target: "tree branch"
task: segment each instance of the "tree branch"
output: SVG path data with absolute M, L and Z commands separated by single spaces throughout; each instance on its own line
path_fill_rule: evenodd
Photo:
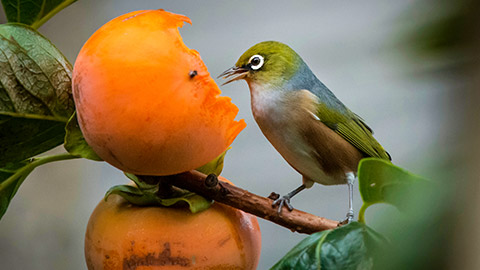
M 268 198 L 262 197 L 230 184 L 226 182 L 220 181 L 213 175 L 206 176 L 206 175 L 197 171 L 191 171 L 175 175 L 166 177 L 150 176 L 138 176 L 143 180 L 148 181 L 157 180 L 168 183 L 177 187 L 191 191 L 220 203 L 225 204 L 270 221 L 287 228 L 294 232 L 310 234 L 316 232 L 335 228 L 339 226 L 339 222 L 320 217 L 298 210 L 289 211 L 284 208 L 279 216 L 277 210 L 272 207 L 272 200 Z

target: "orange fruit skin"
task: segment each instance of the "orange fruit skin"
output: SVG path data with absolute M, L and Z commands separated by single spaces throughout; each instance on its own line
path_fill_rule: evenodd
M 198 168 L 216 157 L 223 152 L 246 125 L 244 121 L 234 121 L 239 109 L 226 97 L 220 97 L 220 91 L 197 52 L 185 47 L 178 30 L 185 22 L 191 23 L 188 17 L 159 10 L 143 10 L 129 13 L 114 19 L 97 30 L 84 45 L 76 59 L 73 74 L 73 91 L 80 127 L 87 142 L 100 157 L 112 165 L 126 172 L 147 175 L 170 175 Z
M 118 195 L 111 195 L 106 202 L 102 200 L 96 208 L 90 218 L 87 228 L 85 242 L 85 253 L 88 269 L 135 269 L 139 270 L 156 269 L 243 269 L 256 269 L 260 255 L 261 243 L 261 236 L 259 226 L 256 218 L 239 210 L 215 202 L 209 209 L 193 215 L 187 208 L 143 207 L 133 206 Z

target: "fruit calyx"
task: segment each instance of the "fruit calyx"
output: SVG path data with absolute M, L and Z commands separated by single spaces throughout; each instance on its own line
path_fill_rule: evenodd
M 134 185 L 118 185 L 114 186 L 107 191 L 104 198 L 106 202 L 109 196 L 113 194 L 119 195 L 133 205 L 142 206 L 178 207 L 183 207 L 187 206 L 192 213 L 197 213 L 209 208 L 213 201 L 189 191 L 175 187 L 169 184 L 157 177 L 154 178 L 146 176 L 139 177 L 133 174 L 125 173 L 126 176 L 136 184 Z M 165 176 L 161 178 L 167 178 L 170 176 Z

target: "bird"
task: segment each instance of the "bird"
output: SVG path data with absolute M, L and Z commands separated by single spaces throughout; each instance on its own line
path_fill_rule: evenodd
M 285 195 L 273 200 L 272 207 L 277 207 L 279 216 L 285 205 L 292 212 L 291 198 L 303 190 L 312 187 L 314 183 L 329 185 L 347 184 L 349 204 L 345 222 L 351 222 L 354 217 L 353 204 L 353 187 L 356 177 L 357 169 L 360 159 L 367 157 L 374 157 L 391 161 L 391 156 L 373 136 L 373 132 L 363 119 L 348 108 L 319 80 L 301 57 L 286 44 L 276 41 L 264 41 L 253 46 L 243 53 L 234 66 L 221 73 L 218 77 L 227 80 L 223 85 L 243 79 L 247 82 L 250 91 L 252 112 L 255 120 L 264 135 L 290 166 L 302 175 L 302 185 Z

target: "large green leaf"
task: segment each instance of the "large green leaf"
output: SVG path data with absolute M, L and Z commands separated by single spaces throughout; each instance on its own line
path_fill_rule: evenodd
M 359 215 L 359 221 L 364 222 L 364 215 L 366 208 L 373 204 L 380 203 L 386 203 L 394 205 L 400 209 L 404 208 L 405 201 L 404 198 L 413 190 L 419 187 L 419 183 L 425 183 L 426 179 L 422 178 L 394 165 L 390 162 L 381 159 L 373 158 L 367 158 L 360 161 L 358 172 L 359 189 L 364 204 L 361 209 Z
M 2 3 L 9 22 L 14 22 L 26 24 L 31 26 L 36 29 L 49 19 L 54 15 L 77 0 L 2 0 Z
M 74 105 L 71 90 L 71 78 L 72 66 L 67 60 L 49 41 L 34 30 L 18 24 L 0 25 L 0 154 L 0 167 L 4 167 L 9 163 L 16 163 L 46 151 L 63 143 L 65 132 L 64 127 L 74 110 Z
M 290 251 L 276 264 L 270 270 L 302 269 L 309 270 L 325 270 L 374 269 L 376 261 L 375 256 L 376 251 L 387 244 L 386 239 L 362 223 L 352 222 L 350 224 L 331 230 L 316 233 L 309 236 L 298 244 Z

